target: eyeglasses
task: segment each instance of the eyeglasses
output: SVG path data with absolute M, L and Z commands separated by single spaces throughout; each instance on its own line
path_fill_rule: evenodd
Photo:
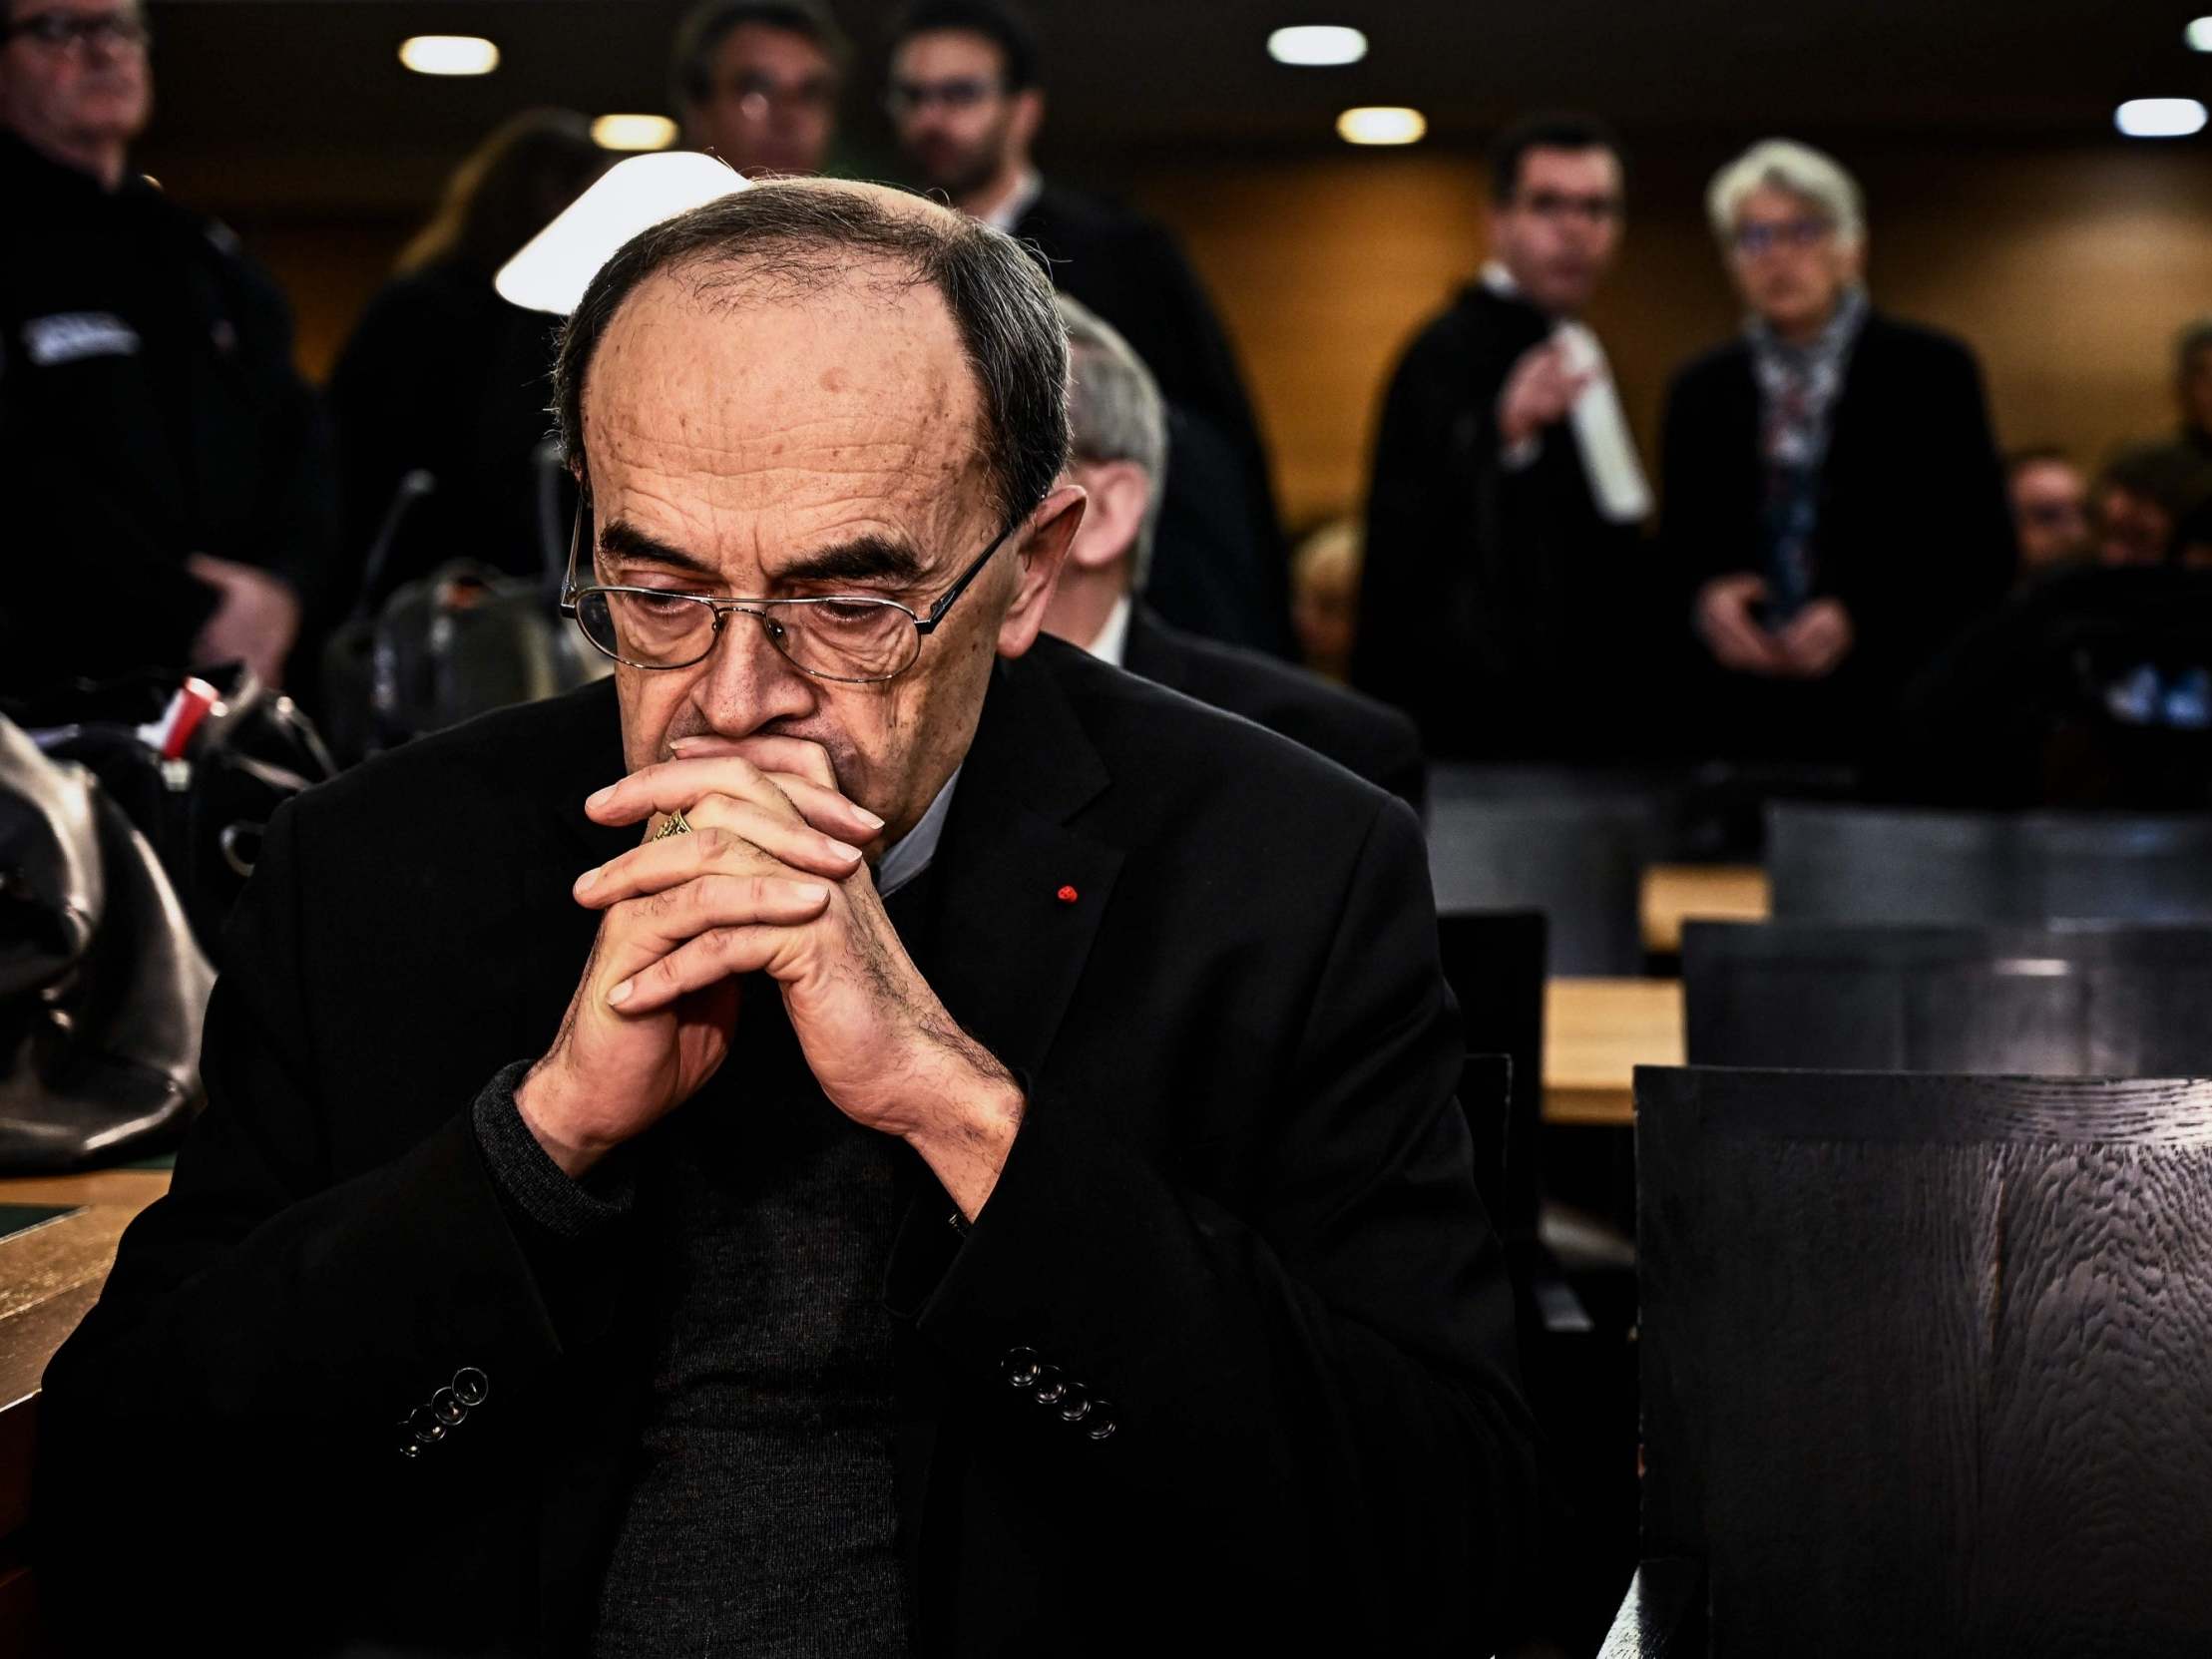
M 1518 210 L 1548 218 L 1578 216 L 1599 224 L 1607 223 L 1620 216 L 1623 205 L 1619 196 L 1607 194 L 1580 196 L 1551 191 L 1538 191 L 1516 198 L 1513 205 Z
M 811 676 L 840 683 L 878 683 L 898 676 L 918 660 L 924 638 L 933 632 L 1016 527 L 1010 525 L 977 557 L 926 614 L 875 596 L 828 596 L 776 600 L 724 598 L 627 586 L 576 586 L 586 508 L 580 503 L 560 605 L 595 648 L 622 665 L 649 670 L 678 669 L 701 662 L 714 650 L 727 615 L 746 615 L 759 621 L 774 647 L 796 667 Z
M 760 119 L 779 107 L 803 113 L 818 113 L 833 108 L 836 96 L 836 82 L 828 77 L 811 77 L 785 82 L 761 72 L 745 72 L 734 77 L 721 88 L 722 97 L 736 100 L 742 114 L 752 119 Z
M 1800 249 L 1813 247 L 1833 233 L 1835 225 L 1826 219 L 1799 218 L 1784 221 L 1747 223 L 1737 226 L 1732 238 L 1735 248 L 1746 256 L 1757 256 L 1779 245 Z
M 934 103 L 954 112 L 972 110 L 1005 91 L 1000 82 L 980 77 L 966 77 L 934 82 L 899 81 L 892 84 L 886 97 L 886 106 L 891 116 L 896 119 L 919 113 Z
M 15 20 L 0 30 L 0 39 L 27 38 L 42 46 L 55 50 L 86 49 L 96 44 L 117 51 L 142 50 L 151 43 L 152 33 L 145 21 L 129 11 L 92 14 L 50 11 Z

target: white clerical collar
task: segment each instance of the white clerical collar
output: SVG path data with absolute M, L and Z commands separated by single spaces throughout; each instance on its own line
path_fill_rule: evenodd
M 939 842 L 960 773 L 957 767 L 913 828 L 884 852 L 874 875 L 879 896 L 887 897 L 923 873 L 932 861 Z
M 1042 193 L 1042 176 L 1032 167 L 1025 167 L 1011 191 L 989 212 L 977 215 L 996 228 L 1011 233 Z
M 1499 296 L 1517 299 L 1523 297 L 1521 286 L 1502 261 L 1493 258 L 1486 261 L 1481 268 L 1479 279 L 1485 288 Z
M 1084 647 L 1092 655 L 1117 667 L 1123 666 L 1132 605 L 1131 597 L 1125 593 L 1118 598 L 1097 636 Z

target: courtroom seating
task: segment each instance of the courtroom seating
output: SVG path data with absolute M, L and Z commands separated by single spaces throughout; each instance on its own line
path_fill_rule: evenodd
M 1896 927 L 1808 922 L 1757 924 L 1690 922 L 1683 929 L 1687 1061 L 1694 1065 L 2100 1076 L 2212 1076 L 2212 928 L 2106 924 Z
M 1537 908 L 1548 918 L 1549 971 L 1560 976 L 1616 976 L 1640 973 L 1643 963 L 1639 913 L 1641 872 L 1670 853 L 1677 807 L 1673 789 L 1642 778 L 1556 769 L 1452 765 L 1433 768 L 1430 804 L 1431 869 L 1440 913 Z
M 2077 920 L 2212 923 L 2212 814 L 2000 813 L 1788 803 L 1769 807 L 1766 856 L 1775 919 L 1927 924 L 2024 923 Z
M 1446 914 L 1439 917 L 1439 944 L 1443 971 L 1459 1006 L 1469 1054 L 1505 1056 L 1510 1077 L 1498 1207 L 1490 1212 L 1508 1243 L 1535 1237 L 1541 1186 L 1538 1167 L 1543 1095 L 1542 1067 L 1547 941 L 1546 918 L 1534 910 Z
M 1715 1659 L 1937 1654 L 1970 1659 L 2202 1656 L 2212 1629 L 2212 1083 L 1650 1068 L 1637 1076 L 1641 1394 L 1645 1458 L 1640 1554 L 1698 1564 Z

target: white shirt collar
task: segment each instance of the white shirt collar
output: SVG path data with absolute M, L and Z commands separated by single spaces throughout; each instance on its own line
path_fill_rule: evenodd
M 1012 232 L 1021 218 L 1035 203 L 1042 190 L 1041 176 L 1033 166 L 1023 170 L 1011 192 L 987 214 L 979 215 L 984 221 L 1003 231 Z
M 886 898 L 921 874 L 931 863 L 938 845 L 960 773 L 957 767 L 912 829 L 884 851 L 875 873 L 875 882 L 879 896 Z
M 1095 638 L 1084 647 L 1090 654 L 1116 667 L 1123 666 L 1132 603 L 1130 596 L 1125 593 L 1120 596 Z

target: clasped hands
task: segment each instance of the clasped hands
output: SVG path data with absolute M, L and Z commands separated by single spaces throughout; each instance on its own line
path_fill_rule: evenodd
M 979 1212 L 1009 1153 L 1024 1101 L 1011 1073 L 954 1022 L 900 944 L 859 849 L 883 823 L 840 793 L 825 750 L 800 738 L 676 739 L 671 760 L 642 768 L 590 798 L 585 810 L 600 824 L 646 823 L 680 810 L 692 832 L 649 840 L 577 879 L 576 901 L 602 915 L 599 935 L 555 1041 L 517 1088 L 517 1105 L 536 1138 L 573 1178 L 688 1100 L 727 1060 L 740 998 L 766 988 L 740 988 L 740 976 L 763 974 L 775 985 L 808 1065 L 829 1100 L 854 1121 L 910 1142 L 967 1216 Z
M 1695 625 L 1718 663 L 1728 669 L 1770 677 L 1816 679 L 1835 671 L 1852 649 L 1856 635 L 1849 613 L 1836 599 L 1824 598 L 1807 603 L 1780 630 L 1769 629 L 1757 618 L 1753 609 L 1767 597 L 1766 583 L 1756 575 L 1745 573 L 1713 579 L 1698 592 L 1694 614 Z

